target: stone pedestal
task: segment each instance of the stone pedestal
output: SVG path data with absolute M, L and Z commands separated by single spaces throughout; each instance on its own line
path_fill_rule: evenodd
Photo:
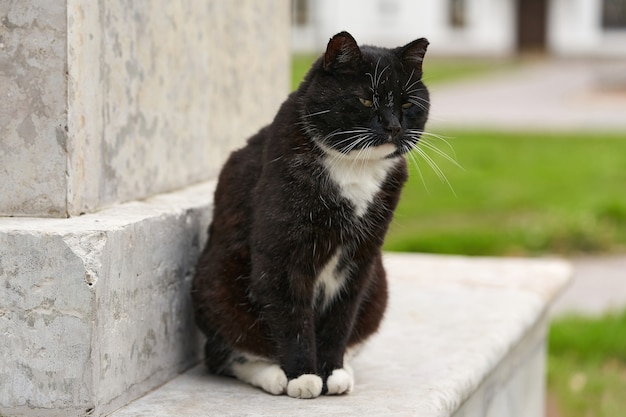
M 96 213 L 68 219 L 48 219 L 26 218 L 3 219 L 0 223 L 0 301 L 0 352 L 0 416 L 96 416 L 112 411 L 167 381 L 199 360 L 200 339 L 194 323 L 189 292 L 193 268 L 206 240 L 206 232 L 211 213 L 209 204 L 213 187 L 211 182 L 137 202 L 126 203 Z
M 227 0 L 184 1 L 91 1 L 75 0 L 29 1 L 12 0 L 0 2 L 0 83 L 3 95 L 0 105 L 0 216 L 68 217 L 169 191 L 214 177 L 228 154 L 261 126 L 270 121 L 287 93 L 289 78 L 289 4 L 287 0 L 245 1 L 235 3 Z
M 272 118 L 289 90 L 289 4 L 288 0 L 124 1 L 41 0 L 31 1 L 0 1 L 0 217 L 0 278 L 0 416 L 102 416 L 169 380 L 198 361 L 200 341 L 191 317 L 188 291 L 193 268 L 206 239 L 215 177 L 227 155 Z
M 200 365 L 143 398 L 113 413 L 111 417 L 189 417 L 203 415 L 272 416 L 337 416 L 354 415 L 444 417 L 539 417 L 544 415 L 547 309 L 568 281 L 571 272 L 568 264 L 558 261 L 389 254 L 384 259 L 388 274 L 390 294 L 389 307 L 380 332 L 367 343 L 354 361 L 355 384 L 353 393 L 338 397 L 322 397 L 312 400 L 298 400 L 283 396 L 273 396 L 233 379 L 212 376 Z

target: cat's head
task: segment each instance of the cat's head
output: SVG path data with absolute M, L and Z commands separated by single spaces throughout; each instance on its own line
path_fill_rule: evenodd
M 413 41 L 402 47 L 391 49 L 368 46 L 359 47 L 353 37 L 348 32 L 341 32 L 330 39 L 326 51 L 313 66 L 298 90 L 300 119 L 311 139 L 326 153 L 358 159 L 380 159 L 398 156 L 410 151 L 417 143 L 427 120 L 429 108 L 429 94 L 422 80 L 422 63 L 429 42 L 423 38 Z

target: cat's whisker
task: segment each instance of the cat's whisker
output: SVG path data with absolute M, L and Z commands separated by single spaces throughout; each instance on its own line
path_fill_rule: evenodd
M 378 76 L 377 80 L 376 81 L 376 85 L 375 83 L 377 90 L 383 75 L 388 68 L 389 70 L 389 65 L 388 65 L 384 67 Z
M 307 117 L 312 117 L 318 115 L 325 114 L 331 112 L 331 111 L 329 108 L 328 110 L 324 110 L 313 113 L 307 114 L 302 115 L 302 117 L 309 118 Z
M 435 173 L 440 180 L 441 181 L 446 183 L 451 190 L 456 197 L 456 192 L 449 181 L 446 176 L 437 164 L 432 158 L 431 156 L 418 146 L 413 148 L 416 153 L 428 164 Z
M 409 96 L 407 101 L 417 106 L 423 110 L 426 111 L 430 110 L 429 109 L 430 103 L 428 100 L 414 96 Z
M 445 159 L 457 167 L 463 170 L 465 169 L 452 157 L 434 145 L 425 138 L 423 138 L 420 142 L 422 146 L 427 148 L 431 150 Z
M 421 91 L 425 90 L 425 88 L 412 89 L 412 87 L 413 87 L 419 83 L 421 80 L 422 82 L 422 78 L 420 78 L 418 79 L 406 87 L 405 86 L 405 90 L 407 94 L 411 94 L 412 92 Z
M 421 97 L 411 94 L 408 96 L 410 100 L 411 99 L 415 100 L 420 101 L 429 105 L 431 105 L 430 100 L 429 100 L 425 98 Z
M 410 99 L 407 101 L 409 102 L 421 109 L 425 111 L 427 111 L 429 110 L 428 107 L 420 103 Z
M 446 140 L 449 139 L 453 139 L 455 138 L 451 136 L 447 136 L 430 132 L 424 130 L 416 129 L 411 129 L 407 130 L 410 132 L 417 133 L 423 135 L 425 135 L 439 139 L 445 142 L 451 147 L 450 143 Z
M 408 134 L 420 136 L 424 139 L 423 137 L 426 136 L 432 138 L 437 139 L 445 143 L 452 153 L 454 158 L 456 158 L 456 152 L 451 144 L 448 139 L 453 139 L 453 137 L 444 136 L 442 135 L 424 131 L 425 130 L 411 129 L 407 131 Z
M 348 130 L 336 130 L 327 135 L 322 138 L 322 141 L 325 141 L 334 137 L 338 135 L 346 134 L 363 133 L 367 133 L 371 132 L 371 130 L 367 128 L 356 128 L 358 129 Z
M 352 136 L 341 141 L 334 145 L 339 146 L 347 141 L 351 143 L 345 148 L 341 150 L 341 154 L 345 157 L 345 155 L 349 153 L 353 150 L 368 138 L 369 134 L 362 134 L 358 135 Z
M 343 160 L 350 159 L 347 154 L 349 153 L 366 139 L 368 135 L 366 134 L 361 134 L 359 135 L 354 135 L 341 141 L 337 144 L 340 144 L 347 141 L 351 141 L 348 147 L 342 150 L 327 154 L 330 158 L 330 167 L 333 169 L 337 167 Z
M 407 94 L 411 94 L 424 91 L 428 90 L 424 87 L 420 87 L 418 88 L 414 88 L 406 90 L 406 92 Z M 409 88 L 412 87 L 420 81 L 422 80 L 420 79 L 418 80 L 412 84 L 411 85 Z
M 415 73 L 415 69 L 413 68 L 404 86 L 403 85 L 403 90 L 405 91 L 413 85 L 416 83 L 411 84 L 411 86 L 407 86 L 409 85 L 409 83 L 413 77 L 414 73 Z
M 424 177 L 416 157 L 412 152 L 414 148 L 410 146 L 406 145 L 403 144 L 403 151 L 410 159 L 417 171 L 422 183 L 424 186 L 425 190 L 429 193 L 430 193 Z
M 371 158 L 371 157 L 373 150 L 371 143 L 367 143 L 365 147 L 360 150 L 360 151 L 357 155 L 356 160 L 360 160 L 360 171 L 362 174 L 365 170 L 367 165 L 367 160 L 368 162 Z M 360 157 L 363 156 L 363 158 Z

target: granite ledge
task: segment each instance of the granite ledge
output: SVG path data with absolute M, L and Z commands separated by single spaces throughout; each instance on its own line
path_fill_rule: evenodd
M 206 239 L 215 182 L 206 182 L 170 193 L 112 207 L 97 213 L 66 219 L 16 218 L 0 218 L 0 351 L 4 354 L 0 366 L 0 416 L 99 416 L 113 411 L 168 381 L 198 362 L 201 349 L 199 333 L 194 326 L 189 295 L 193 268 Z
M 271 396 L 235 380 L 208 375 L 202 366 L 198 366 L 148 395 L 113 413 L 112 417 L 202 416 L 207 415 L 236 416 L 315 416 L 376 415 L 436 417 L 492 416 L 495 408 L 511 402 L 510 396 L 520 395 L 532 398 L 534 410 L 542 409 L 544 384 L 545 338 L 547 330 L 546 309 L 570 280 L 571 270 L 568 264 L 559 260 L 505 259 L 403 254 L 385 254 L 390 286 L 390 306 L 382 329 L 365 347 L 353 364 L 356 378 L 354 392 L 342 397 L 324 397 L 307 401 Z M 505 415 L 521 417 L 528 407 Z M 512 402 L 524 404 L 525 397 Z

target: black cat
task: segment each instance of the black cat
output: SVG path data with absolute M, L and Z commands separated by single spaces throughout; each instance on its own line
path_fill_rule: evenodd
M 211 372 L 233 376 L 273 394 L 284 394 L 300 398 L 312 398 L 323 394 L 345 394 L 353 388 L 353 374 L 343 357 L 378 329 L 387 303 L 387 284 L 381 258 L 381 246 L 407 176 L 405 154 L 414 148 L 422 134 L 429 110 L 429 96 L 422 79 L 422 62 L 429 42 L 422 38 L 394 50 L 368 46 L 359 47 L 351 35 L 343 31 L 329 41 L 326 52 L 315 62 L 298 89 L 282 105 L 274 121 L 251 138 L 245 147 L 233 153 L 221 172 L 215 195 L 215 210 L 208 244 L 198 264 L 192 291 L 197 323 L 206 336 L 206 364 Z

